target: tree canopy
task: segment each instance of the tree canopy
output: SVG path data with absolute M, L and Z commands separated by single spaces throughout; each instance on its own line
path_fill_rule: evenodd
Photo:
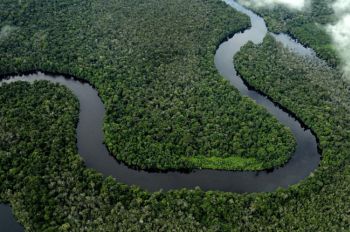
M 64 88 L 41 81 L 32 85 L 25 83 L 14 83 L 0 87 L 0 200 L 11 204 L 16 216 L 28 231 L 244 231 L 347 231 L 350 226 L 349 207 L 350 197 L 350 158 L 349 87 L 332 68 L 296 56 L 269 37 L 260 45 L 248 44 L 235 59 L 236 65 L 243 77 L 252 85 L 295 113 L 316 132 L 322 151 L 322 161 L 319 168 L 309 177 L 297 185 L 271 193 L 240 194 L 186 189 L 166 192 L 149 193 L 134 187 L 126 186 L 111 178 L 105 178 L 94 171 L 86 168 L 76 152 L 75 132 L 78 110 L 76 98 Z M 141 103 L 141 112 L 148 112 L 147 107 L 159 108 L 165 106 L 158 101 L 168 98 L 150 98 L 146 103 L 142 103 L 144 91 L 155 91 L 157 85 L 148 85 L 166 80 L 173 84 L 157 86 L 174 90 L 168 94 L 184 94 L 169 103 L 179 101 L 183 105 L 189 104 L 190 89 L 199 86 L 205 87 L 202 101 L 209 106 L 217 105 L 223 111 L 208 111 L 208 114 L 218 116 L 220 112 L 236 115 L 231 104 L 238 101 L 226 99 L 241 99 L 236 91 L 218 76 L 213 66 L 213 54 L 219 38 L 223 38 L 227 33 L 246 27 L 246 23 L 238 25 L 232 11 L 218 1 L 211 0 L 163 1 L 138 1 L 134 0 L 98 1 L 63 0 L 59 1 L 18 1 L 2 0 L 0 4 L 0 26 L 11 25 L 15 27 L 0 42 L 0 74 L 36 69 L 69 73 L 86 79 L 96 86 L 107 107 L 106 129 L 107 141 L 114 145 L 113 136 L 120 130 L 116 115 L 125 115 Z M 181 30 L 196 31 L 190 25 L 203 21 L 202 35 L 188 38 L 172 36 Z M 205 41 L 197 46 L 197 54 L 185 47 L 193 39 Z M 166 56 L 162 46 L 167 47 L 169 52 L 189 52 L 189 56 Z M 152 24 L 164 25 L 165 32 L 149 30 Z M 171 46 L 160 41 L 159 35 L 169 36 L 167 40 L 173 40 Z M 152 57 L 162 57 L 166 59 L 154 66 Z M 150 40 L 138 41 L 142 33 L 148 33 Z M 191 13 L 203 18 L 179 17 Z M 179 106 L 175 110 L 189 118 Z M 187 73 L 194 67 L 206 67 L 199 70 Z M 221 94 L 216 86 L 220 86 L 227 95 Z M 184 118 L 177 116 L 169 125 Z M 118 24 L 124 18 L 130 25 Z M 160 10 L 163 16 L 153 18 Z M 184 49 L 171 49 L 181 44 Z M 116 25 L 106 31 L 106 25 Z M 182 83 L 181 89 L 177 84 Z
M 46 71 L 70 74 L 87 80 L 96 87 L 106 107 L 106 117 L 104 126 L 105 140 L 108 148 L 115 157 L 129 165 L 144 169 L 181 169 L 204 168 L 240 170 L 258 170 L 280 166 L 289 159 L 295 148 L 295 141 L 290 131 L 280 124 L 263 109 L 248 99 L 240 96 L 238 92 L 218 75 L 213 60 L 217 44 L 228 35 L 249 27 L 248 17 L 233 10 L 220 1 L 212 0 L 161 0 L 152 0 L 142 1 L 136 0 L 98 1 L 65 0 L 61 1 L 41 0 L 18 1 L 6 0 L 0 3 L 0 27 L 10 26 L 16 29 L 7 35 L 5 39 L 0 41 L 0 74 L 40 69 Z
M 325 59 L 328 63 L 330 65 L 334 67 L 340 65 L 341 61 L 334 47 L 330 36 L 327 32 L 325 26 L 335 22 L 336 16 L 332 8 L 332 4 L 335 0 L 311 0 L 306 2 L 311 4 L 308 5 L 301 11 L 292 10 L 286 7 L 280 5 L 278 6 L 265 8 L 253 7 L 253 10 L 259 13 L 265 19 L 270 31 L 278 33 L 286 33 L 295 38 L 304 45 L 313 48 L 320 58 Z

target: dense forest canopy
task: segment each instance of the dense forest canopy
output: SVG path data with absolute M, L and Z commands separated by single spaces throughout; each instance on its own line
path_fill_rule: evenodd
M 334 92 L 328 92 L 320 87 L 314 93 L 313 86 L 307 87 L 312 78 L 299 78 L 293 77 L 287 83 L 300 93 L 312 92 L 317 102 L 298 100 L 304 102 L 301 109 L 295 108 L 303 119 L 313 119 L 313 127 L 320 135 L 324 158 L 318 171 L 299 185 L 272 193 L 252 194 L 241 194 L 193 190 L 181 190 L 166 192 L 148 193 L 136 188 L 123 185 L 111 178 L 104 178 L 99 174 L 85 167 L 75 149 L 75 126 L 78 114 L 78 103 L 69 91 L 62 87 L 44 82 L 37 82 L 32 85 L 19 82 L 1 86 L 0 99 L 3 104 L 0 112 L 1 118 L 0 187 L 0 198 L 2 202 L 10 202 L 18 219 L 28 231 L 71 231 L 77 229 L 85 231 L 128 231 L 167 231 L 171 230 L 190 231 L 256 231 L 277 229 L 319 231 L 340 230 L 348 228 L 350 221 L 347 215 L 350 192 L 349 185 L 350 170 L 347 159 L 349 145 L 340 140 L 349 141 L 346 118 L 343 112 L 345 108 L 336 104 L 336 98 L 339 102 L 345 95 Z M 262 67 L 271 68 L 261 63 L 267 60 L 282 64 L 273 73 L 267 86 L 281 82 L 276 78 L 289 77 L 278 73 L 290 74 L 284 67 L 291 59 L 297 63 L 290 70 L 300 70 L 307 76 L 312 77 L 315 65 L 299 58 L 285 50 L 270 38 L 258 47 L 249 44 L 238 57 L 238 63 L 242 55 L 248 54 L 250 63 L 238 64 L 240 71 L 248 77 L 249 64 L 253 64 Z M 289 97 L 286 91 L 279 91 L 282 102 L 293 104 L 294 100 L 298 101 L 297 96 L 309 96 L 292 93 Z M 325 75 L 319 79 L 320 83 L 341 87 L 343 83 L 339 80 L 334 81 Z M 329 113 L 343 113 L 340 117 L 330 117 L 314 104 L 329 104 Z M 332 71 L 326 67 L 322 71 L 332 75 Z M 313 107 L 312 114 L 304 109 L 308 107 Z M 318 118 L 312 117 L 315 111 L 319 114 Z
M 313 48 L 321 58 L 325 59 L 333 67 L 337 66 L 341 63 L 340 59 L 332 42 L 331 36 L 327 32 L 326 25 L 336 22 L 336 16 L 331 4 L 336 0 L 311 0 L 305 2 L 309 3 L 301 10 L 293 10 L 282 5 L 277 5 L 273 7 L 254 7 L 254 5 L 250 5 L 256 12 L 263 16 L 270 30 L 277 33 L 287 33 L 296 38 L 305 45 Z M 239 2 L 246 3 L 251 0 L 239 0 Z
M 297 185 L 271 193 L 239 194 L 185 189 L 176 191 L 149 193 L 134 187 L 125 186 L 112 178 L 104 178 L 99 174 L 85 167 L 76 151 L 75 138 L 75 126 L 77 122 L 78 104 L 73 95 L 65 88 L 45 82 L 8 84 L 0 87 L 0 201 L 11 203 L 16 216 L 28 231 L 235 231 L 347 231 L 350 226 L 350 177 L 349 152 L 350 148 L 349 87 L 342 81 L 338 72 L 326 66 L 297 56 L 284 48 L 271 37 L 267 37 L 262 45 L 247 44 L 235 59 L 236 68 L 249 83 L 292 111 L 314 130 L 319 138 L 323 157 L 320 167 L 309 177 Z M 267 113 L 246 99 L 239 97 L 238 93 L 218 76 L 213 66 L 213 53 L 218 42 L 225 35 L 248 26 L 246 19 L 228 9 L 218 0 L 106 1 L 15 1 L 5 0 L 0 2 L 0 23 L 2 30 L 0 41 L 0 74 L 37 69 L 73 74 L 88 80 L 97 87 L 107 107 L 108 114 L 105 127 L 108 146 L 117 150 L 118 142 L 113 139 L 117 131 L 123 131 L 123 123 L 138 124 L 132 120 L 147 114 L 146 122 L 153 117 L 162 122 L 152 110 L 165 106 L 160 103 L 172 96 L 176 111 L 191 119 L 186 106 L 192 102 L 190 96 L 198 96 L 195 101 L 200 110 L 213 109 L 206 118 L 214 121 L 219 132 L 221 119 L 227 114 L 232 118 L 241 119 L 237 115 L 247 112 L 247 107 L 237 106 L 231 110 L 232 104 L 243 103 L 249 106 L 252 122 Z M 149 25 L 155 22 L 165 31 L 151 31 Z M 279 128 L 277 123 L 270 124 L 267 115 L 263 122 L 270 128 Z M 173 96 L 157 94 L 171 88 Z M 194 37 L 172 36 L 185 31 Z M 191 50 L 193 39 L 199 44 L 196 50 Z M 170 125 L 183 125 L 172 119 Z M 151 95 L 144 95 L 144 89 L 151 91 Z M 190 95 L 197 90 L 203 95 Z M 108 39 L 112 37 L 117 39 L 111 44 Z M 153 97 L 145 102 L 143 96 Z M 119 28 L 108 28 L 110 24 Z M 159 36 L 165 36 L 165 40 L 160 40 Z M 160 60 L 152 59 L 164 55 Z M 152 131 L 151 125 L 145 131 Z M 185 17 L 174 17 L 180 14 Z
M 348 116 L 350 112 L 350 87 L 347 82 L 342 79 L 342 75 L 336 70 L 331 68 L 323 63 L 296 55 L 275 41 L 272 36 L 267 36 L 262 45 L 247 44 L 235 57 L 235 65 L 242 77 L 250 84 L 256 87 L 293 112 L 315 131 L 320 141 L 320 147 L 322 151 L 322 160 L 320 166 L 311 177 L 298 189 L 298 193 L 313 192 L 312 196 L 302 194 L 301 198 L 297 197 L 290 200 L 290 202 L 300 201 L 297 214 L 290 218 L 295 224 L 297 220 L 301 220 L 299 213 L 308 211 L 310 225 L 306 226 L 303 222 L 299 222 L 300 227 L 309 230 L 322 230 L 329 231 L 333 229 L 339 231 L 348 229 L 350 225 L 350 218 L 348 213 L 350 205 L 346 203 L 350 200 L 349 178 L 350 164 L 350 121 Z M 292 211 L 292 209 L 284 209 L 283 212 Z M 288 222 L 288 226 L 294 223 Z M 289 207 L 294 208 L 288 203 Z M 313 211 L 318 209 L 319 212 Z
M 0 41 L 0 74 L 37 69 L 74 75 L 87 80 L 97 88 L 107 110 L 104 128 L 106 143 L 112 154 L 129 165 L 145 169 L 182 169 L 186 168 L 245 169 L 255 170 L 280 166 L 289 159 L 295 147 L 295 141 L 290 131 L 280 124 L 263 109 L 248 99 L 240 96 L 238 92 L 218 75 L 213 62 L 216 45 L 230 33 L 239 31 L 249 26 L 249 18 L 229 8 L 222 2 L 214 0 L 174 0 L 148 0 L 88 1 L 72 0 L 58 1 L 40 0 L 21 1 L 5 0 L 0 3 L 0 27 L 10 27 L 15 29 L 6 34 L 6 38 Z

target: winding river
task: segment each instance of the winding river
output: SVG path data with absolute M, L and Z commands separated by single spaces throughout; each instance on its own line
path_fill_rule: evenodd
M 285 188 L 300 181 L 309 176 L 312 171 L 316 169 L 320 161 L 320 156 L 316 139 L 312 132 L 293 116 L 263 95 L 247 86 L 245 82 L 238 76 L 233 63 L 233 57 L 249 40 L 257 44 L 262 42 L 268 31 L 264 20 L 256 14 L 240 5 L 233 0 L 225 0 L 226 3 L 235 9 L 249 16 L 251 20 L 252 27 L 241 33 L 236 34 L 218 47 L 215 57 L 215 64 L 220 74 L 239 90 L 240 94 L 250 98 L 263 107 L 281 123 L 290 128 L 297 142 L 297 147 L 291 159 L 285 166 L 267 171 L 229 171 L 207 170 L 197 170 L 187 173 L 172 171 L 164 173 L 150 172 L 131 169 L 111 156 L 103 143 L 104 137 L 102 129 L 105 112 L 104 106 L 96 91 L 91 85 L 69 77 L 45 74 L 40 72 L 27 75 L 9 77 L 1 82 L 46 80 L 66 86 L 73 92 L 80 102 L 79 122 L 77 128 L 77 143 L 78 151 L 87 166 L 107 176 L 113 176 L 120 182 L 130 185 L 136 185 L 148 191 L 167 190 L 183 188 L 193 188 L 197 186 L 204 190 L 213 190 L 242 193 L 249 192 L 262 192 L 273 191 L 280 187 Z M 0 205 L 0 231 L 23 231 L 15 221 L 11 213 L 10 206 Z M 315 53 L 310 49 L 304 47 L 286 35 L 273 35 L 276 39 L 300 55 L 316 58 Z

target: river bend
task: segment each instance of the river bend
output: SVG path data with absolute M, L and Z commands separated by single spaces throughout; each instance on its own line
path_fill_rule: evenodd
M 28 75 L 13 76 L 3 80 L 2 82 L 27 81 L 45 80 L 63 85 L 70 89 L 78 99 L 80 104 L 79 122 L 77 128 L 77 143 L 78 151 L 87 166 L 107 176 L 114 176 L 117 181 L 130 185 L 135 185 L 149 191 L 167 190 L 199 187 L 204 190 L 213 190 L 242 193 L 249 192 L 262 192 L 273 191 L 280 187 L 285 188 L 300 181 L 309 176 L 312 171 L 316 169 L 320 161 L 320 156 L 316 139 L 310 130 L 304 127 L 302 123 L 280 107 L 258 92 L 248 87 L 242 79 L 238 76 L 233 63 L 233 57 L 249 40 L 257 44 L 261 43 L 268 32 L 265 22 L 261 17 L 232 0 L 224 0 L 228 5 L 250 17 L 252 26 L 243 32 L 236 34 L 222 43 L 218 48 L 215 55 L 215 65 L 219 73 L 238 89 L 242 95 L 250 98 L 263 107 L 282 124 L 290 128 L 297 142 L 297 147 L 290 161 L 282 167 L 267 171 L 230 171 L 208 170 L 195 170 L 189 173 L 174 171 L 163 173 L 135 170 L 128 167 L 111 156 L 103 142 L 104 138 L 102 129 L 105 112 L 104 106 L 96 90 L 90 85 L 73 78 L 57 75 L 50 75 L 39 72 Z M 284 34 L 278 35 L 272 35 L 285 46 L 304 56 L 316 57 L 315 53 L 310 49 L 303 46 Z M 10 210 L 8 206 L 0 205 L 0 215 L 10 215 Z M 16 225 L 5 227 L 6 231 L 20 231 Z M 0 231 L 5 224 L 0 223 Z M 14 221 L 11 215 L 9 216 L 9 220 Z

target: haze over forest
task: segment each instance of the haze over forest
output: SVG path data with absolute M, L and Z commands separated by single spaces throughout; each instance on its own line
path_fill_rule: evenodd
M 112 1 L 90 0 L 0 0 L 0 231 L 258 231 L 348 231 L 350 227 L 350 36 L 350 0 L 118 0 Z

